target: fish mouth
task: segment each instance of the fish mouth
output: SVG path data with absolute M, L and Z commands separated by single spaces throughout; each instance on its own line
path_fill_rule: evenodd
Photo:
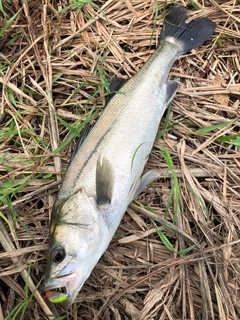
M 61 305 L 64 309 L 68 309 L 74 301 L 83 284 L 86 279 L 82 269 L 81 263 L 75 258 L 71 258 L 63 266 L 59 266 L 58 270 L 52 273 L 50 277 L 46 280 L 44 288 L 46 292 L 46 297 L 50 302 L 55 303 L 61 303 Z
M 68 274 L 62 274 L 62 272 L 60 272 L 58 276 L 54 277 L 53 279 L 49 279 L 45 284 L 45 290 L 49 290 L 57 288 L 66 287 L 66 282 L 72 282 L 72 280 L 76 277 L 77 273 L 78 272 L 71 272 Z
M 73 296 L 75 296 L 76 289 L 75 284 L 77 276 L 77 272 L 73 272 L 65 275 L 60 275 L 57 277 L 45 283 L 44 290 L 45 292 L 46 290 L 46 297 L 50 302 L 55 303 L 63 303 L 63 307 L 68 308 L 68 307 L 73 299 Z

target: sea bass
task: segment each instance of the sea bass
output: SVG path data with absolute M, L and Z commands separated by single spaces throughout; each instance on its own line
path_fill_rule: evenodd
M 176 93 L 179 82 L 167 80 L 170 69 L 177 58 L 207 40 L 214 32 L 216 24 L 206 18 L 200 18 L 187 23 L 189 16 L 187 9 L 179 5 L 170 7 L 166 15 L 159 41 L 159 45 L 155 52 L 152 56 L 137 74 L 117 88 L 120 92 L 115 94 L 110 100 L 96 124 L 79 144 L 73 155 L 60 189 L 52 211 L 50 230 L 50 242 L 47 266 L 45 287 L 48 299 L 53 302 L 62 302 L 65 309 L 71 305 L 96 264 L 108 246 L 128 206 L 146 186 L 159 176 L 153 170 L 142 175 L 146 161 L 150 153 L 158 130 L 159 124 L 164 112 Z

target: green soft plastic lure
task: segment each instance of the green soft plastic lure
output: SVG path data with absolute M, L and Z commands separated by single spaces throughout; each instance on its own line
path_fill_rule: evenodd
M 54 291 L 50 291 L 50 290 L 46 292 L 46 296 L 49 301 L 53 303 L 60 303 L 66 300 L 67 300 L 68 296 L 68 294 L 63 293 Z

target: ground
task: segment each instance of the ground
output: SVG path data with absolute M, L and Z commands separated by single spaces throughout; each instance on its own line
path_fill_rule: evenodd
M 79 319 L 158 319 L 225 320 L 240 319 L 240 156 L 239 111 L 240 75 L 240 4 L 238 0 L 201 0 L 177 1 L 189 8 L 194 18 L 205 16 L 217 23 L 216 33 L 204 44 L 178 59 L 171 70 L 170 77 L 180 77 L 181 85 L 177 94 L 163 118 L 146 170 L 154 169 L 162 174 L 162 178 L 153 183 L 130 205 L 111 243 L 80 292 L 74 304 L 66 313 L 59 304 L 52 305 L 45 297 L 43 282 L 46 265 L 51 209 L 74 146 L 82 129 L 89 123 L 94 124 L 103 109 L 110 81 L 114 77 L 130 78 L 142 67 L 156 48 L 166 8 L 176 1 L 89 1 L 52 1 L 48 0 L 22 1 L 0 1 L 0 81 L 1 85 L 0 126 L 0 277 L 0 319 L 54 319 Z

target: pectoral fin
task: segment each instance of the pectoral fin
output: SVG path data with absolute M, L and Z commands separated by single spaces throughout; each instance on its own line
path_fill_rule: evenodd
M 152 182 L 160 177 L 160 174 L 155 171 L 151 170 L 145 174 L 139 179 L 139 176 L 136 178 L 134 183 L 132 186 L 129 199 L 130 199 L 129 203 L 130 203 L 143 191 L 146 186 L 152 183 Z
M 108 160 L 104 157 L 99 157 L 97 161 L 96 174 L 96 201 L 98 205 L 109 204 L 111 203 L 113 188 L 113 176 L 112 167 Z

